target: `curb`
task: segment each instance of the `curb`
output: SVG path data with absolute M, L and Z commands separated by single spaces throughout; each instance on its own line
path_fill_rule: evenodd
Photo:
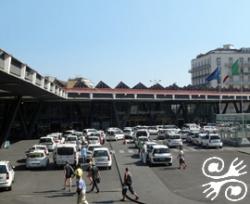
M 117 159 L 115 154 L 113 154 L 113 159 L 114 157 L 116 167 L 118 171 L 119 177 L 121 183 L 121 187 L 122 187 L 123 181 L 119 167 Z M 126 194 L 126 198 L 131 201 L 139 204 L 147 204 L 145 202 L 139 201 L 132 198 L 127 195 Z M 113 150 L 112 144 L 109 142 L 110 148 Z
M 239 153 L 250 155 L 250 152 L 246 152 L 244 151 L 238 150 Z

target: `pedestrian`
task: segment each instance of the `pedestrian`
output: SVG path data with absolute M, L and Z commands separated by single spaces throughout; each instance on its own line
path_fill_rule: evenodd
M 83 171 L 80 164 L 78 163 L 76 167 L 76 169 L 74 173 L 75 176 L 78 177 L 76 176 L 83 177 Z
M 86 186 L 85 182 L 82 177 L 78 176 L 76 176 L 76 184 L 77 190 L 76 188 L 77 198 L 77 204 L 88 204 L 88 202 L 86 198 Z
M 122 197 L 121 201 L 125 201 L 126 193 L 127 195 L 127 191 L 128 189 L 131 193 L 131 194 L 135 196 L 135 200 L 138 200 L 139 198 L 135 191 L 134 190 L 132 184 L 132 176 L 128 169 L 129 168 L 125 168 L 124 178 L 123 182 Z
M 138 142 L 138 152 L 140 159 L 141 157 L 141 155 L 143 147 L 143 143 L 140 139 Z
M 100 173 L 98 167 L 94 164 L 95 163 L 91 161 L 89 164 L 89 168 L 88 171 L 90 172 L 92 184 L 92 189 L 89 191 L 93 191 L 95 187 L 96 189 L 96 193 L 99 193 L 100 189 L 99 188 L 98 183 L 100 183 L 100 178 L 101 180 Z
M 81 150 L 81 157 L 82 163 L 86 163 L 85 162 L 87 158 L 87 148 L 85 144 L 83 144 Z
M 183 148 L 181 145 L 179 148 L 179 152 L 177 158 L 178 156 L 179 161 L 179 165 L 178 169 L 181 169 L 183 166 L 183 169 L 186 169 L 187 165 L 185 161 Z
M 74 170 L 72 166 L 67 162 L 66 161 L 66 165 L 64 167 L 64 188 L 62 189 L 66 190 L 66 187 L 69 186 L 69 192 L 71 191 L 72 183 L 72 178 L 74 175 Z

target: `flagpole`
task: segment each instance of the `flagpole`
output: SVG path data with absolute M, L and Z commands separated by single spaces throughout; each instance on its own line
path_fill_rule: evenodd
M 245 136 L 245 130 L 244 125 L 245 121 L 244 120 L 243 105 L 243 68 L 241 64 L 240 75 L 240 83 L 241 81 L 240 86 L 241 100 L 241 108 L 242 122 L 242 127 L 243 129 L 242 128 L 244 136 Z
M 219 79 L 218 83 L 219 82 L 218 84 L 219 88 L 219 98 L 220 96 L 219 101 L 219 114 L 221 114 L 221 107 L 222 103 L 221 105 L 222 100 L 221 91 L 222 87 L 221 76 L 221 67 L 219 68 L 220 70 L 220 74 L 218 79 Z

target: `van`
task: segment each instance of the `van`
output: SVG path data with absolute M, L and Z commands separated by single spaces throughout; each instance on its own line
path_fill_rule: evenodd
M 56 166 L 62 166 L 66 164 L 67 161 L 70 165 L 77 165 L 79 160 L 79 152 L 77 152 L 76 145 L 72 144 L 58 144 L 53 153 L 53 157 L 54 163 Z

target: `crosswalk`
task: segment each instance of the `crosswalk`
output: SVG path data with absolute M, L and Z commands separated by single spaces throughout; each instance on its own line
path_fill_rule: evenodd
M 231 151 L 235 151 L 235 148 L 233 147 L 224 147 L 221 149 L 206 149 L 198 148 L 190 146 L 185 146 L 183 149 L 184 152 L 214 152 Z M 114 153 L 125 154 L 138 154 L 138 150 L 136 149 L 121 149 L 119 150 L 113 150 Z M 170 152 L 175 153 L 179 152 L 180 151 L 176 148 L 171 148 Z

